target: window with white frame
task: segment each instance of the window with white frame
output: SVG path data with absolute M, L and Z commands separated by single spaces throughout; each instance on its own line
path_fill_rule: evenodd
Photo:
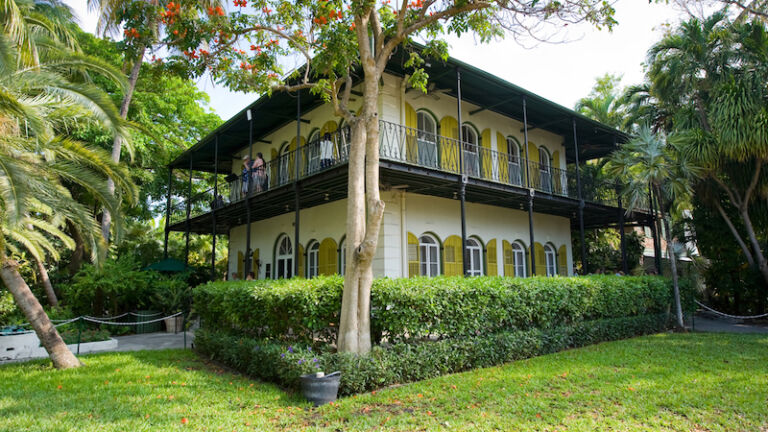
M 307 249 L 307 278 L 318 277 L 319 261 L 318 263 L 319 251 L 319 244 L 316 240 L 309 245 Z
M 514 277 L 526 277 L 526 266 L 525 249 L 523 245 L 519 242 L 512 243 L 512 248 L 514 271 Z
M 437 167 L 437 128 L 435 120 L 428 112 L 422 111 L 417 111 L 417 127 L 418 131 L 417 140 L 417 145 L 418 163 L 424 166 Z
M 439 249 L 438 242 L 431 235 L 422 235 L 419 239 L 419 248 L 420 274 L 423 276 L 428 276 L 430 277 L 439 275 Z
M 467 254 L 469 259 L 467 268 L 469 276 L 483 276 L 482 250 L 482 246 L 478 240 L 470 237 L 467 241 Z
M 508 158 L 509 180 L 512 184 L 521 185 L 522 183 L 522 177 L 520 147 L 516 139 L 512 137 L 507 137 L 506 139 Z
M 557 275 L 557 266 L 556 253 L 555 249 L 552 245 L 546 244 L 544 247 L 545 260 L 546 270 L 546 276 L 553 276 Z
M 279 279 L 284 278 L 289 278 L 293 276 L 293 252 L 291 240 L 287 235 L 283 235 L 278 241 L 276 259 L 275 278 Z

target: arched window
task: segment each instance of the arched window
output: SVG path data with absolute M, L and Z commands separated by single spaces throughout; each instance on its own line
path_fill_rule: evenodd
M 341 240 L 339 247 L 339 274 L 343 276 L 344 274 L 345 276 L 346 264 L 346 240 L 345 238 Z
M 430 277 L 439 275 L 439 249 L 437 240 L 429 235 L 422 235 L 419 239 L 419 252 L 420 274 L 423 276 L 428 276 Z
M 514 271 L 514 277 L 526 277 L 526 266 L 525 249 L 523 245 L 519 242 L 512 243 L 512 248 Z
M 509 179 L 512 184 L 518 185 L 522 185 L 522 177 L 520 147 L 518 140 L 510 136 L 506 138 L 508 159 Z
M 433 167 L 437 167 L 437 127 L 434 119 L 427 111 L 417 111 L 417 145 L 418 163 L 423 166 Z
M 469 276 L 483 276 L 482 250 L 481 243 L 477 239 L 469 238 L 466 245 L 468 258 L 469 259 L 467 267 Z
M 279 153 L 279 177 L 278 181 L 280 185 L 288 183 L 290 174 L 290 147 L 288 142 L 282 143 Z
M 319 251 L 320 245 L 317 241 L 313 241 L 307 248 L 307 278 L 312 278 L 318 276 L 319 262 Z
M 554 247 L 547 243 L 544 247 L 545 260 L 546 276 L 553 276 L 557 275 L 557 267 L 556 252 Z
M 286 235 L 282 235 L 278 240 L 276 254 L 276 266 L 274 274 L 276 279 L 289 278 L 293 276 L 293 250 L 290 238 Z
M 547 192 L 551 192 L 552 188 L 551 162 L 549 153 L 546 148 L 542 146 L 543 147 L 539 147 L 539 159 L 540 181 L 541 189 Z
M 313 173 L 319 170 L 320 166 L 320 138 L 319 129 L 315 129 L 311 133 L 307 142 L 306 151 L 302 153 L 302 157 L 306 157 L 306 162 L 309 174 Z
M 477 131 L 469 124 L 464 124 L 461 128 L 461 133 L 463 144 L 464 170 L 467 175 L 475 176 L 479 175 L 478 139 Z

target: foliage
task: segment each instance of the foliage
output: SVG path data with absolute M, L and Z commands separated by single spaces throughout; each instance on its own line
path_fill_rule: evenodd
M 127 312 L 141 309 L 150 305 L 153 283 L 158 277 L 154 272 L 142 271 L 130 256 L 116 260 L 109 259 L 100 266 L 86 264 L 74 277 L 71 283 L 63 286 L 64 295 L 68 304 L 77 315 L 106 316 L 112 316 Z
M 475 368 L 493 366 L 503 363 L 590 344 L 661 331 L 666 327 L 668 315 L 660 314 L 586 321 L 576 324 L 544 329 L 509 330 L 481 335 L 415 343 L 400 343 L 376 347 L 366 355 L 330 352 L 316 352 L 309 348 L 280 344 L 272 341 L 256 340 L 208 330 L 196 332 L 196 347 L 204 355 L 259 378 L 274 381 L 291 388 L 299 388 L 300 375 L 317 371 L 341 371 L 340 395 L 349 395 L 395 384 L 417 381 Z
M 62 337 L 66 344 L 72 344 L 94 342 L 105 341 L 110 339 L 110 331 L 103 329 L 85 329 L 81 332 L 76 328 L 70 328 L 60 332 Z
M 153 288 L 152 304 L 154 308 L 158 309 L 166 315 L 173 314 L 180 311 L 188 311 L 191 305 L 191 290 L 186 275 L 181 275 L 162 278 L 159 278 L 154 281 Z
M 623 90 L 619 87 L 622 77 L 618 75 L 607 74 L 597 78 L 596 82 L 588 96 L 580 99 L 575 106 L 576 111 L 586 116 L 596 120 L 604 124 L 621 130 L 625 125 L 624 121 L 627 115 L 626 110 L 625 101 L 622 97 Z
M 17 324 L 23 322 L 23 316 L 20 310 L 16 306 L 10 292 L 0 288 L 0 326 L 10 324 Z
M 596 319 L 626 317 L 659 313 L 666 311 L 672 300 L 669 280 L 658 277 L 591 276 L 574 278 L 556 278 L 448 277 L 375 280 L 372 290 L 372 328 L 374 334 L 391 342 L 429 338 L 448 338 L 484 335 L 513 329 L 552 328 Z M 343 279 L 337 276 L 290 280 L 214 282 L 196 287 L 193 293 L 195 310 L 201 317 L 206 328 L 232 330 L 267 338 L 303 341 L 334 341 L 338 325 Z
M 694 207 L 691 222 L 695 229 L 698 250 L 704 257 L 713 257 L 703 265 L 702 275 L 706 290 L 703 301 L 708 305 L 718 310 L 735 315 L 755 315 L 763 313 L 768 305 L 768 296 L 762 286 L 763 281 L 757 269 L 748 265 L 743 254 L 727 227 L 723 225 L 721 216 L 699 201 Z M 729 213 L 733 214 L 734 210 L 728 209 Z
M 594 273 L 600 270 L 610 274 L 614 274 L 622 270 L 622 261 L 620 243 L 620 233 L 614 229 L 596 229 L 586 231 L 585 236 L 588 258 L 588 267 L 585 273 Z M 634 274 L 639 265 L 643 252 L 643 235 L 635 231 L 625 232 L 625 244 L 629 274 Z M 574 262 L 581 262 L 580 235 L 574 230 L 571 234 L 574 254 Z
M 0 366 L 0 382 L 4 382 L 0 403 L 14 406 L 0 419 L 3 429 L 34 432 L 155 430 L 176 431 L 195 429 L 258 430 L 366 431 L 384 429 L 395 431 L 434 430 L 601 431 L 697 430 L 759 430 L 768 422 L 765 401 L 768 396 L 768 339 L 765 335 L 692 333 L 688 334 L 663 334 L 607 343 L 400 386 L 396 386 L 339 400 L 334 404 L 313 409 L 297 392 L 286 392 L 272 384 L 252 380 L 199 358 L 191 351 L 172 350 L 101 354 L 81 357 L 89 366 L 64 375 L 55 373 L 39 361 Z

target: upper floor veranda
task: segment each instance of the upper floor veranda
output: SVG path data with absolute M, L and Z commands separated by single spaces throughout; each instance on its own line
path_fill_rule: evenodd
M 591 225 L 600 226 L 607 220 L 614 220 L 619 203 L 614 182 L 598 182 L 585 173 L 584 163 L 605 156 L 626 138 L 622 133 L 585 117 L 478 69 L 452 59 L 427 63 L 430 82 L 427 94 L 409 87 L 401 59 L 395 55 L 382 81 L 378 104 L 379 111 L 381 172 L 382 186 L 405 188 L 423 193 L 456 198 L 455 184 L 463 178 L 467 186 L 467 199 L 520 208 L 531 195 L 535 196 L 537 211 L 575 218 L 575 210 L 582 201 Z M 289 211 L 294 206 L 293 185 L 306 184 L 304 191 L 314 191 L 315 199 L 298 200 L 301 208 L 346 196 L 346 169 L 350 140 L 349 128 L 333 114 L 331 106 L 307 91 L 300 94 L 276 93 L 258 100 L 173 161 L 170 168 L 211 172 L 228 178 L 217 187 L 228 210 L 232 215 L 230 223 L 237 224 L 244 209 L 234 210 L 247 196 L 267 200 L 275 210 L 261 215 Z M 262 153 L 265 164 L 258 176 L 243 174 L 242 156 Z M 190 208 L 190 219 L 210 212 L 214 191 L 209 191 Z M 176 229 L 183 230 L 179 218 L 187 218 L 184 203 L 171 215 Z M 362 95 L 353 89 L 352 110 L 360 106 Z

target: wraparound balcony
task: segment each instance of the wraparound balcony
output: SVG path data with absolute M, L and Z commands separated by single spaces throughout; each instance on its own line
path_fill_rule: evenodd
M 573 201 L 579 198 L 576 179 L 575 166 L 565 170 L 545 164 L 526 160 L 523 153 L 520 158 L 481 146 L 385 121 L 380 121 L 380 158 L 383 166 L 397 166 L 407 170 L 411 167 L 428 176 L 441 176 L 446 179 L 457 179 L 462 175 L 480 187 L 512 188 L 525 195 L 530 188 L 536 191 L 537 201 L 552 198 L 563 198 Z M 223 200 L 218 203 L 218 210 L 230 207 L 245 200 L 246 196 L 257 204 L 263 195 L 284 196 L 282 204 L 272 204 L 278 209 L 281 205 L 287 210 L 292 204 L 293 185 L 311 180 L 321 182 L 313 191 L 320 191 L 324 181 L 334 185 L 336 192 L 332 198 L 337 199 L 344 196 L 347 189 L 338 187 L 341 183 L 346 184 L 346 166 L 349 156 L 350 130 L 343 127 L 330 135 L 330 141 L 318 138 L 265 163 L 262 169 L 247 173 L 228 175 L 229 181 L 218 188 Z M 584 177 L 582 196 L 586 202 L 608 207 L 618 207 L 616 185 Z M 193 197 L 190 212 L 191 220 L 210 211 L 215 202 L 212 188 Z M 171 214 L 171 223 L 179 225 L 186 219 L 186 202 L 177 203 Z M 329 201 L 331 193 L 325 193 L 323 199 Z

